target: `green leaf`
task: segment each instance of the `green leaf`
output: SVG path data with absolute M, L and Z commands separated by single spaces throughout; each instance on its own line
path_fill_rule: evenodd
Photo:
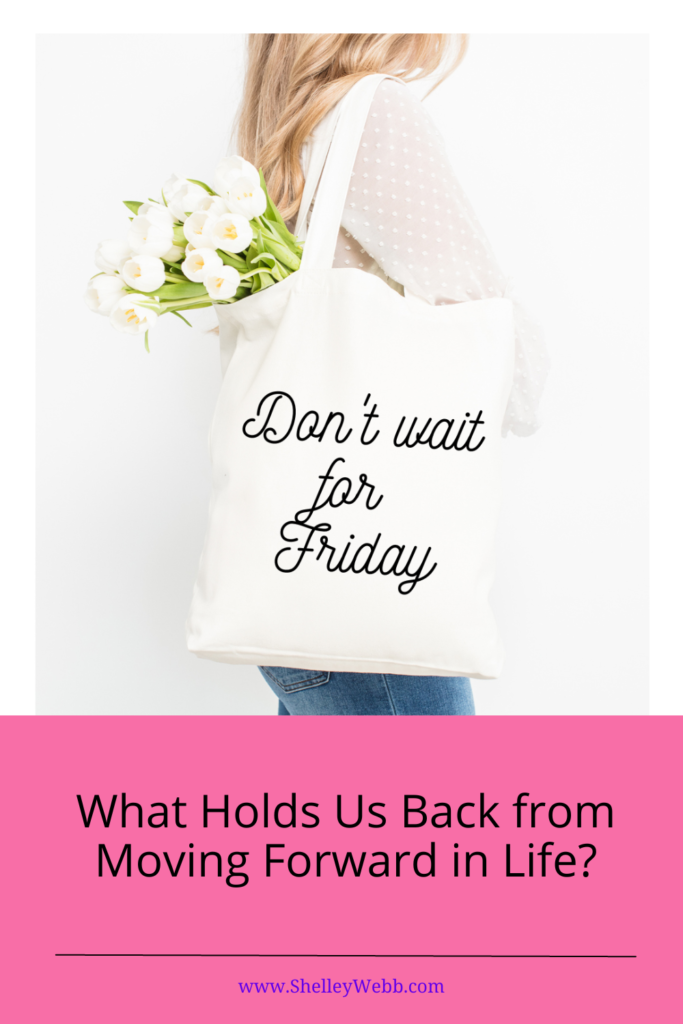
M 136 216 L 141 205 L 143 205 L 142 201 L 124 201 L 124 205 Z
M 163 315 L 167 313 L 175 313 L 178 309 L 191 310 L 210 307 L 213 304 L 206 294 L 199 297 L 197 301 L 187 300 L 181 300 L 170 302 L 162 302 L 158 308 L 159 315 Z
M 267 190 L 262 170 L 259 167 L 259 174 L 261 186 L 266 195 L 267 201 L 267 206 L 264 216 L 269 220 L 281 225 L 286 231 L 287 229 L 284 220 L 272 201 Z
M 288 247 L 275 240 L 269 238 L 265 240 L 265 251 L 270 253 L 274 256 L 291 271 L 295 271 L 299 269 L 301 261 L 301 257 L 295 253 Z
M 259 270 L 265 270 L 273 276 L 276 282 L 284 279 L 290 272 L 281 266 L 273 256 L 265 253 L 259 255 L 252 260 L 252 264 L 262 262 L 266 264 L 266 268 L 256 268 Z M 248 276 L 255 272 L 252 271 L 242 276 Z
M 218 254 L 222 259 L 223 263 L 237 269 L 240 273 L 248 271 L 248 265 L 245 259 L 236 254 L 226 252 L 222 250 L 216 250 Z
M 148 353 L 150 352 L 149 343 L 149 331 L 146 331 L 144 336 L 145 348 Z
M 179 318 L 184 322 L 190 327 L 192 326 L 189 321 L 188 321 L 178 312 L 174 310 L 170 310 L 168 311 Z
M 278 223 L 266 221 L 268 233 L 278 241 L 287 246 L 290 250 L 296 254 L 301 255 L 302 249 L 295 236 L 284 226 Z
M 266 251 L 270 251 L 275 255 L 293 271 L 299 268 L 303 248 L 297 242 L 295 237 L 287 229 L 259 218 Z
M 268 253 L 263 252 L 256 256 L 251 262 L 252 263 L 264 262 L 271 268 L 277 262 L 274 256 Z
M 218 194 L 211 189 L 208 185 L 201 181 L 196 179 L 189 179 L 189 178 L 185 179 L 193 183 L 197 184 L 203 188 L 211 195 L 215 196 Z
M 246 262 L 250 264 L 255 257 L 260 253 L 257 246 L 256 241 L 253 241 L 247 250 L 244 255 Z
M 258 268 L 243 275 L 243 280 L 252 280 L 252 292 L 275 283 L 275 279 L 269 270 L 262 268 Z
M 162 285 L 154 294 L 167 301 L 171 300 L 197 297 L 207 295 L 204 285 L 200 283 L 187 282 L 183 283 Z

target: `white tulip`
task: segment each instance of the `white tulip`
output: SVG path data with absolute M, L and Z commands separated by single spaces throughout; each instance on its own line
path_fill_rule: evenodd
M 188 255 L 193 251 L 195 251 L 197 247 L 193 245 L 194 244 L 188 242 L 185 251 L 186 255 Z
M 227 213 L 221 216 L 214 223 L 212 229 L 212 245 L 227 252 L 237 253 L 247 249 L 251 243 L 253 236 L 252 228 L 247 218 L 238 214 Z
M 243 177 L 247 178 L 256 186 L 260 185 L 259 171 L 250 163 L 241 157 L 233 156 L 221 160 L 214 174 L 214 188 L 219 195 L 226 199 L 234 182 Z
M 171 247 L 174 243 L 173 234 L 173 223 L 165 208 L 158 210 L 150 208 L 145 215 L 135 217 L 131 224 L 128 235 L 128 241 L 134 253 L 143 254 L 155 257 L 163 256 Z
M 267 205 L 267 198 L 263 189 L 247 177 L 239 177 L 229 189 L 227 201 L 230 212 L 240 214 L 250 220 L 263 214 Z
M 169 262 L 178 262 L 185 253 L 185 249 L 179 246 L 173 245 L 169 251 L 164 254 L 163 259 Z
M 223 266 L 221 270 L 215 272 L 209 275 L 205 276 L 204 281 L 209 297 L 213 300 L 225 300 L 233 297 L 240 283 L 240 276 L 237 270 L 229 266 Z
M 212 229 L 216 219 L 212 216 L 210 212 L 200 210 L 190 215 L 185 222 L 183 227 L 184 233 L 188 241 L 197 248 L 206 247 L 214 248 L 212 240 Z
M 142 304 L 139 296 L 128 294 L 121 299 L 110 315 L 110 322 L 114 328 L 123 333 L 134 335 L 144 334 L 148 329 L 152 328 L 159 316 L 154 310 L 148 307 L 151 300 L 147 300 Z
M 168 208 L 173 214 L 177 220 L 184 222 L 186 218 L 200 208 L 200 204 L 207 195 L 207 191 L 200 186 L 190 182 L 184 182 L 176 189 L 168 203 Z
M 142 292 L 151 292 L 161 287 L 165 280 L 165 270 L 163 262 L 159 257 L 144 255 L 132 256 L 124 265 L 121 272 L 123 278 L 128 286 Z
M 219 196 L 214 196 L 206 194 L 205 198 L 200 204 L 198 210 L 209 212 L 212 217 L 216 218 L 225 213 L 229 212 L 227 202 Z
M 138 209 L 137 216 L 147 216 L 151 210 L 154 212 L 155 221 L 158 223 L 168 222 L 173 227 L 175 220 L 171 211 L 165 206 L 160 203 L 154 202 L 148 202 L 142 204 Z
M 99 314 L 109 316 L 121 297 L 126 294 L 121 277 L 117 275 L 100 274 L 89 281 L 84 298 L 86 303 L 91 310 Z
M 191 281 L 195 283 L 203 283 L 207 275 L 214 275 L 223 269 L 223 264 L 221 259 L 213 249 L 205 248 L 195 248 L 182 264 L 183 274 Z
M 95 263 L 99 269 L 109 274 L 120 270 L 121 266 L 132 254 L 132 250 L 126 241 L 117 239 L 108 239 L 99 243 L 95 255 Z
M 175 195 L 180 187 L 190 183 L 187 179 L 178 178 L 175 174 L 172 174 L 170 178 L 163 184 L 162 193 L 164 198 L 167 205 Z

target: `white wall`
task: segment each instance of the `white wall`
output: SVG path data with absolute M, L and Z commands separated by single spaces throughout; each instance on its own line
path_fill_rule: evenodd
M 210 482 L 206 435 L 221 376 L 211 310 L 194 315 L 196 330 L 166 316 L 153 337 L 151 356 L 136 339 L 123 338 L 85 308 L 82 297 L 96 242 L 126 230 L 124 199 L 153 197 L 170 172 L 208 180 L 224 151 L 239 94 L 243 36 L 49 36 L 39 38 L 39 248 L 44 253 L 39 302 L 38 712 L 45 714 L 272 714 L 276 703 L 255 669 L 199 661 L 184 649 L 184 624 L 203 538 Z M 463 66 L 426 101 L 448 142 L 454 166 L 505 268 L 544 325 L 553 364 L 540 434 L 506 442 L 506 502 L 501 522 L 495 606 L 507 646 L 507 666 L 499 681 L 474 683 L 479 714 L 630 714 L 647 712 L 647 382 L 646 378 L 647 198 L 647 42 L 644 36 L 613 35 L 475 36 Z

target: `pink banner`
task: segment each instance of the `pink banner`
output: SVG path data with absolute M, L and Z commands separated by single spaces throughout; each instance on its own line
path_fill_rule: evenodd
M 679 1009 L 674 986 L 680 955 L 677 901 L 680 896 L 678 798 L 681 719 L 639 718 L 64 718 L 2 719 L 3 825 L 3 1020 L 87 1024 L 211 1021 L 411 1021 L 639 1022 L 672 1020 Z

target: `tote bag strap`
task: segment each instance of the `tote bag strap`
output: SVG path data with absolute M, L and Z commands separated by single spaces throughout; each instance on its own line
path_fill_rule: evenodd
M 308 165 L 305 170 L 305 183 L 294 232 L 297 238 L 301 241 L 306 240 L 308 215 L 319 182 L 332 139 L 333 134 L 340 112 L 341 103 L 337 103 L 317 127 L 308 144 L 310 147 Z
M 338 104 L 339 110 L 333 134 L 324 155 L 315 160 L 320 180 L 311 186 L 312 190 L 308 199 L 309 205 L 318 183 L 318 189 L 302 258 L 301 269 L 331 269 L 340 226 L 352 171 L 371 104 L 377 88 L 384 79 L 391 78 L 405 84 L 394 76 L 382 74 L 373 74 L 366 76 L 354 85 Z M 306 183 L 307 187 L 311 173 L 315 169 L 311 167 Z

